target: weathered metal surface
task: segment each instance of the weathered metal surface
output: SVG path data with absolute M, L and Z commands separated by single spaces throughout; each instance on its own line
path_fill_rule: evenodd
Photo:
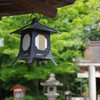
M 92 62 L 100 62 L 100 41 L 92 41 L 90 42 L 89 42 L 88 46 L 85 51 L 84 54 L 84 59 L 87 60 L 91 61 Z
M 40 13 L 46 16 L 51 17 L 55 17 L 57 13 L 57 8 L 72 4 L 76 1 L 74 0 L 0 0 L 0 17 L 5 16 L 15 15 L 22 14 L 32 13 L 33 12 Z

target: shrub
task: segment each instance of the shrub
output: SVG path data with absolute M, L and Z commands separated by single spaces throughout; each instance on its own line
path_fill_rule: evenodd
M 35 100 L 33 96 L 28 95 L 24 97 L 24 100 Z
M 28 95 L 26 96 L 25 96 L 24 100 L 47 100 L 47 98 L 43 96 L 32 96 Z
M 24 97 L 24 100 L 46 100 L 48 99 L 44 96 L 34 96 L 28 95 Z M 13 97 L 7 97 L 3 100 L 13 100 Z
M 13 97 L 7 97 L 3 100 L 13 100 Z

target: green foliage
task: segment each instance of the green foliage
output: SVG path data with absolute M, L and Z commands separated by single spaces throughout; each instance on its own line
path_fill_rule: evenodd
M 32 98 L 35 98 L 32 96 L 27 95 L 29 96 L 25 96 L 24 100 L 36 100 Z
M 24 100 L 47 100 L 45 97 L 41 96 L 32 96 L 28 95 L 26 96 L 25 96 Z
M 76 0 L 75 4 L 61 8 L 57 9 L 59 10 L 57 17 L 53 19 L 48 18 L 44 16 L 43 15 L 40 21 L 43 24 L 60 31 L 63 33 L 61 34 L 56 34 L 51 36 L 51 48 L 53 56 L 53 57 L 58 64 L 58 66 L 54 66 L 52 62 L 50 61 L 41 63 L 41 67 L 37 67 L 35 63 L 31 65 L 23 61 L 19 61 L 16 66 L 12 66 L 12 64 L 14 60 L 17 56 L 19 49 L 20 36 L 18 35 L 12 34 L 8 34 L 20 28 L 29 24 L 30 22 L 30 14 L 26 15 L 3 17 L 2 21 L 0 21 L 0 38 L 4 38 L 4 46 L 0 48 L 0 80 L 4 83 L 0 85 L 6 90 L 10 89 L 13 85 L 18 84 L 26 85 L 27 86 L 33 89 L 33 84 L 35 89 L 37 89 L 38 85 L 37 79 L 42 80 L 46 79 L 49 74 L 51 73 L 55 73 L 59 76 L 58 78 L 59 80 L 62 75 L 64 75 L 64 79 L 61 78 L 64 83 L 65 83 L 64 87 L 71 86 L 73 87 L 72 91 L 76 93 L 76 94 L 80 92 L 76 84 L 78 82 L 82 82 L 78 80 L 77 81 L 76 74 L 79 68 L 78 67 L 72 60 L 74 58 L 82 58 L 83 54 L 84 48 L 86 44 L 85 40 L 100 40 L 100 35 L 99 37 L 100 29 L 100 11 L 96 10 L 100 5 L 100 4 L 99 0 Z M 67 81 L 66 78 L 68 78 L 72 75 L 74 75 L 74 80 Z M 65 75 L 67 74 L 71 74 L 69 76 Z M 70 82 L 69 83 L 69 84 L 66 83 Z M 78 92 L 75 91 L 78 90 Z
M 24 100 L 47 100 L 47 98 L 43 96 L 34 96 L 28 95 L 24 97 Z M 3 100 L 13 100 L 13 97 L 7 97 Z
M 3 100 L 13 100 L 13 97 L 7 97 Z

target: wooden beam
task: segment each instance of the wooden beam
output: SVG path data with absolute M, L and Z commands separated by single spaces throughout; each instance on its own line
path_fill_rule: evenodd
M 5 6 L 7 5 L 1 5 L 0 8 L 0 15 L 8 15 L 6 14 L 10 15 L 15 14 L 13 15 L 17 14 L 24 13 L 28 12 L 26 13 L 30 12 L 32 12 L 27 9 L 21 7 L 13 3 L 10 5 Z
M 0 16 L 0 21 L 2 18 L 2 16 Z
M 57 8 L 60 7 L 71 4 L 75 2 L 75 0 L 0 0 L 0 16 L 8 15 L 6 16 L 12 15 L 16 13 L 17 14 L 15 15 L 29 12 L 33 12 L 40 13 L 46 16 L 51 17 L 55 17 L 57 13 Z
M 13 2 L 10 0 L 0 0 L 0 6 L 3 5 L 11 5 Z
M 80 62 L 78 63 L 77 63 L 80 67 L 83 66 L 85 67 L 90 66 L 100 67 L 100 63 L 94 63 L 96 62 L 92 63 L 87 63 L 89 62 L 85 63 Z
M 4 5 L 8 6 L 6 5 L 12 5 L 14 3 L 12 2 L 0 2 L 0 6 L 6 6 Z
M 0 14 L 0 18 L 1 20 L 3 16 L 13 16 L 11 15 L 15 16 L 13 15 L 18 15 L 31 13 L 33 12 L 27 11 L 22 12 L 24 11 L 17 11 L 19 12 L 14 12 L 6 13 L 2 13 Z
M 68 4 L 72 4 L 76 1 L 74 0 L 47 0 L 49 1 L 53 2 L 51 3 L 60 4 L 66 2 Z
M 72 4 L 76 1 L 74 0 L 48 0 L 56 5 L 53 5 L 57 8 L 60 7 Z
M 80 78 L 89 78 L 88 72 L 83 72 L 85 73 L 77 73 L 77 77 Z M 100 78 L 100 72 L 96 71 L 95 76 L 97 77 L 95 78 Z
M 54 8 L 52 4 L 49 4 L 49 2 L 44 3 L 39 0 L 13 0 L 13 1 L 22 7 L 32 10 L 34 12 L 41 13 L 47 16 L 51 17 L 55 17 L 57 13 L 57 9 L 55 7 Z

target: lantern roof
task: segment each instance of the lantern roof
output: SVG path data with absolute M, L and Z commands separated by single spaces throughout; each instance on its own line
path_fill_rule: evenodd
M 64 84 L 60 83 L 57 79 L 56 81 L 55 74 L 51 73 L 53 74 L 50 74 L 50 78 L 48 80 L 47 79 L 45 83 L 41 83 L 41 85 L 46 86 L 62 86 Z
M 57 13 L 57 8 L 73 4 L 75 1 L 76 0 L 0 0 L 0 17 L 5 16 L 9 16 L 22 14 L 26 14 L 31 13 L 33 12 L 42 14 L 49 17 L 55 17 Z
M 21 85 L 16 85 L 14 86 L 9 90 L 13 91 L 17 89 L 22 89 L 24 93 L 28 88 L 25 87 Z
M 23 34 L 24 31 L 30 31 L 28 30 L 37 31 L 49 32 L 50 34 L 57 33 L 61 33 L 61 32 L 48 27 L 39 23 L 37 18 L 34 18 L 32 23 L 24 27 L 13 32 L 11 33 L 19 34 Z

